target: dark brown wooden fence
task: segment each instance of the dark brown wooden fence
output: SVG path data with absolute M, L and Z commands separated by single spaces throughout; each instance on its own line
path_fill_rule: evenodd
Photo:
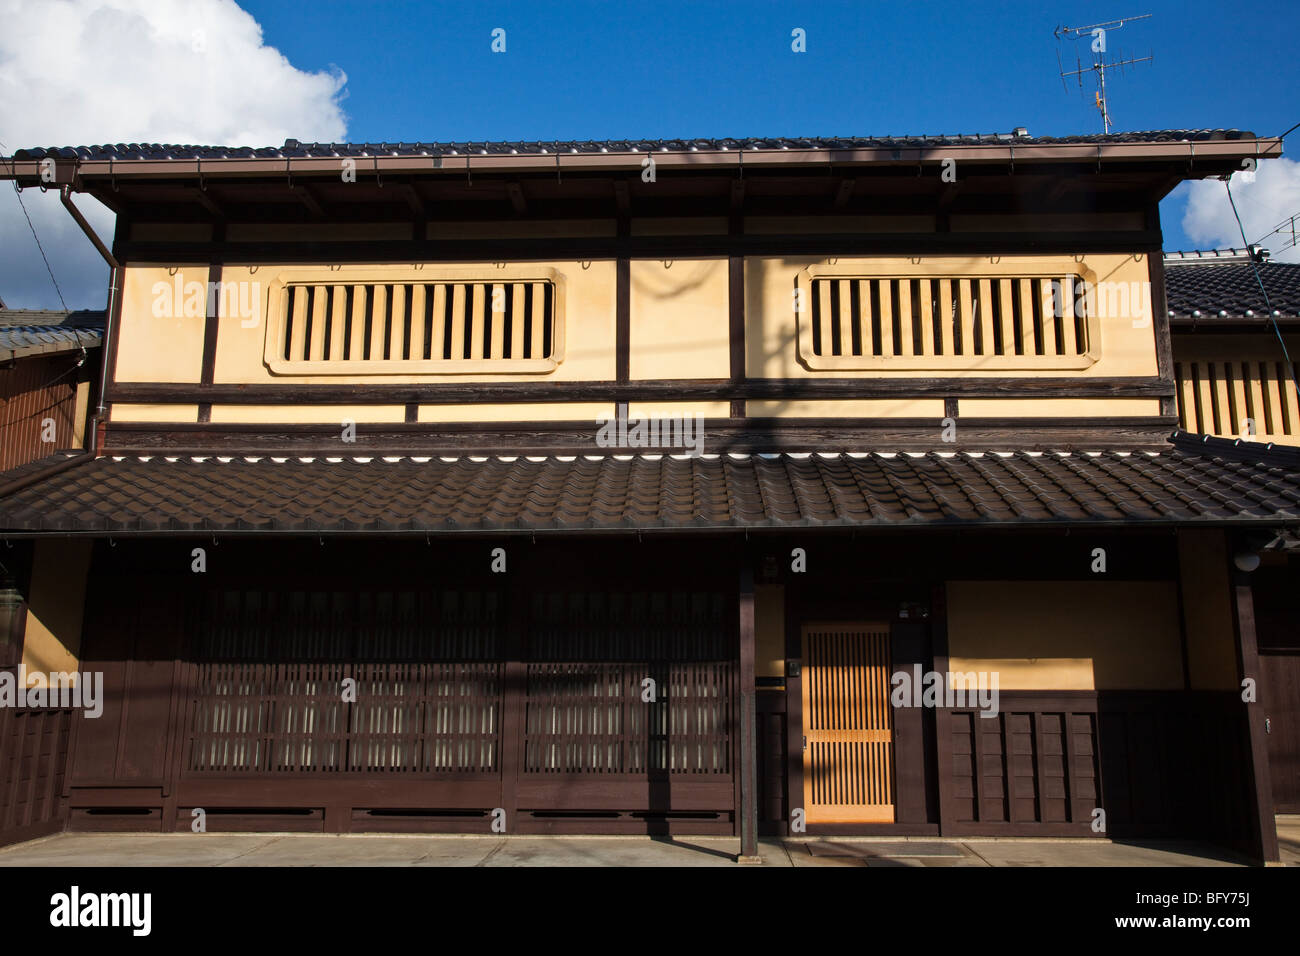
M 487 832 L 494 810 L 505 809 L 507 832 L 733 832 L 735 813 L 736 618 L 732 596 L 708 590 L 544 590 L 509 599 L 504 591 L 400 586 L 388 589 L 261 588 L 248 585 L 196 590 L 190 597 L 160 597 L 157 608 L 126 609 L 121 590 L 101 585 L 93 599 L 105 615 L 88 642 L 109 673 L 105 719 L 83 749 L 73 787 L 74 828 L 188 828 L 192 809 L 205 810 L 208 829 L 375 830 L 442 830 Z M 144 731 L 162 744 L 130 761 L 114 758 Z M 178 630 L 189 635 L 167 647 L 157 637 Z
M 999 713 L 987 718 L 977 709 L 961 708 L 941 711 L 939 716 L 940 796 L 945 835 L 989 835 L 1023 831 L 1029 824 L 1034 833 L 1090 834 L 1093 809 L 1098 807 L 1097 706 L 1095 693 L 1005 692 L 999 696 Z
M 19 842 L 62 830 L 68 820 L 68 801 L 65 789 L 65 776 L 75 712 L 72 708 L 0 708 L 0 845 Z

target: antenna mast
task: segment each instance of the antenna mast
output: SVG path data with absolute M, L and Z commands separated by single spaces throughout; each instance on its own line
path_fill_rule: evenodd
M 1095 94 L 1095 105 L 1102 117 L 1104 132 L 1109 133 L 1112 125 L 1107 99 L 1106 70 L 1154 60 L 1152 56 L 1113 60 L 1106 60 L 1106 38 L 1108 31 L 1121 29 L 1126 23 L 1151 18 L 1150 13 L 1096 24 L 1074 27 L 1059 27 L 1053 32 L 1059 43 L 1062 38 L 1077 40 L 1092 36 L 1091 50 L 1096 56 L 1091 66 L 1084 68 L 1076 57 L 1078 68 L 1074 71 L 1060 70 L 1063 86 L 1067 77 L 1077 77 L 1081 89 L 1083 84 L 1082 78 L 1085 73 L 1096 73 L 1098 80 L 1098 88 Z M 1058 48 L 1058 67 L 1060 64 L 1060 54 Z

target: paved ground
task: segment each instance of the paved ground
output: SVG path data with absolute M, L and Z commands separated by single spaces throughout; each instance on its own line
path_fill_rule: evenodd
M 0 867 L 57 866 L 731 866 L 740 845 L 736 839 L 713 838 L 454 836 L 168 834 L 164 835 L 65 833 L 0 850 Z M 975 839 L 959 841 L 928 839 L 811 838 L 795 840 L 764 840 L 761 846 L 762 863 L 772 866 L 1231 866 L 1242 862 L 1209 846 L 1165 841 L 1137 843 L 1055 839 Z M 1278 818 L 1284 863 L 1300 867 L 1300 818 Z

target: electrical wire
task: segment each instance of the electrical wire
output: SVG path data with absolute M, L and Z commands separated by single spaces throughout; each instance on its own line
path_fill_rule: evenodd
M 1231 192 L 1229 179 L 1223 179 L 1233 213 L 1236 219 L 1243 242 L 1247 249 L 1251 267 L 1264 299 L 1267 313 L 1280 345 L 1286 362 L 1286 366 L 1299 402 L 1300 400 L 1300 386 L 1297 382 L 1294 364 L 1290 358 L 1286 344 L 1277 322 L 1268 294 L 1261 277 L 1255 257 L 1250 251 L 1250 245 L 1244 232 L 1244 228 Z
M 13 181 L 13 188 L 23 213 L 51 279 L 63 309 L 69 311 L 42 245 L 21 197 L 21 190 L 16 181 Z

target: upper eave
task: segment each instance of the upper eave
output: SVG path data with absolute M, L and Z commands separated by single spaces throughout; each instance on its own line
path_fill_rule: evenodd
M 236 147 L 141 144 L 23 149 L 0 162 L 0 177 L 34 185 L 41 183 L 41 162 L 54 159 L 57 184 L 111 177 L 149 179 L 228 179 L 291 175 L 305 177 L 337 175 L 342 159 L 356 160 L 358 174 L 413 176 L 455 172 L 493 173 L 639 171 L 648 154 L 660 170 L 699 170 L 786 169 L 827 166 L 902 167 L 939 164 L 950 158 L 960 163 L 1001 166 L 1094 163 L 1098 166 L 1139 162 L 1165 164 L 1189 178 L 1215 173 L 1246 158 L 1275 158 L 1283 155 L 1283 139 L 1233 129 L 1152 131 L 1057 138 L 1003 135 L 866 138 L 632 141 L 369 144 L 301 144 L 291 140 L 282 147 Z

